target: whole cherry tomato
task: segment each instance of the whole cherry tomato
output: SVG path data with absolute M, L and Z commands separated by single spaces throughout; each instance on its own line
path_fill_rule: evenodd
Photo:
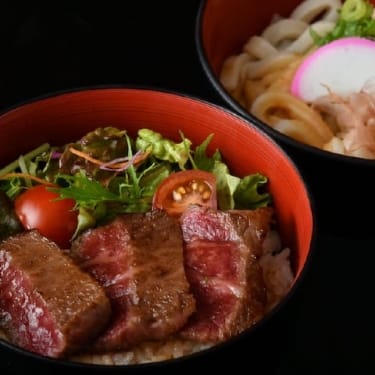
M 70 247 L 70 241 L 76 229 L 78 221 L 78 212 L 74 209 L 75 201 L 71 199 L 60 199 L 58 194 L 49 190 L 48 186 L 44 185 L 37 185 L 21 193 L 15 200 L 14 204 L 16 213 L 18 217 L 25 229 L 37 229 L 42 235 L 55 242 L 59 247 L 64 248 Z

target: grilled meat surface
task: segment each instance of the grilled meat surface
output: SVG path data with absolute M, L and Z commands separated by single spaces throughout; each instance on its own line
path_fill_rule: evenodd
M 109 351 L 129 348 L 143 341 L 164 339 L 181 328 L 195 309 L 195 301 L 190 291 L 190 286 L 186 278 L 183 261 L 183 246 L 181 229 L 177 221 L 160 209 L 152 212 L 120 215 L 109 224 L 85 232 L 72 246 L 72 255 L 79 263 L 82 268 L 92 274 L 104 288 L 112 304 L 113 314 L 111 324 L 104 334 L 97 339 L 94 346 L 97 351 Z
M 220 211 L 191 205 L 179 220 L 170 216 L 163 210 L 119 215 L 106 225 L 87 230 L 76 239 L 67 255 L 36 231 L 29 231 L 15 235 L 0 243 L 0 326 L 12 343 L 28 350 L 52 357 L 63 357 L 72 353 L 87 352 L 101 353 L 128 350 L 143 342 L 162 340 L 175 336 L 198 342 L 207 343 L 223 341 L 239 333 L 259 321 L 265 315 L 266 289 L 259 262 L 263 240 L 269 230 L 273 215 L 273 209 Z
M 188 323 L 181 332 L 182 337 L 203 342 L 215 341 L 222 341 L 237 334 L 256 323 L 264 316 L 266 301 L 266 289 L 258 259 L 261 253 L 261 244 L 269 228 L 272 213 L 271 209 L 260 209 L 253 211 L 217 211 L 196 206 L 185 211 L 181 218 L 181 224 L 185 246 L 184 250 L 185 266 L 187 276 L 197 303 L 197 311 L 193 314 Z
M 91 276 L 84 272 L 52 242 L 41 236 L 38 231 L 34 230 L 15 235 L 0 243 L 0 326 L 5 332 L 11 342 L 27 350 L 52 357 L 61 357 L 79 350 L 84 347 L 105 328 L 109 320 L 111 312 L 110 302 L 101 287 Z

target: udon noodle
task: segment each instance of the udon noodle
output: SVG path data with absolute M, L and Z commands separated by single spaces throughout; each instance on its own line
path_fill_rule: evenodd
M 260 35 L 251 36 L 239 54 L 226 59 L 221 70 L 220 81 L 230 95 L 252 114 L 276 130 L 301 142 L 332 152 L 365 158 L 375 158 L 375 128 L 372 120 L 375 116 L 375 85 L 370 83 L 359 93 L 354 94 L 347 98 L 341 98 L 327 87 L 327 95 L 311 103 L 304 102 L 290 93 L 290 85 L 296 69 L 306 56 L 317 48 L 311 36 L 311 29 L 323 37 L 333 29 L 339 16 L 338 10 L 342 7 L 342 0 L 304 0 L 294 10 L 287 19 L 276 15 Z M 357 109 L 359 102 L 367 103 L 366 113 L 358 113 Z

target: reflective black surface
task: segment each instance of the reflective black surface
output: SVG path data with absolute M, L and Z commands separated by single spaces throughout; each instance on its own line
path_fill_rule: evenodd
M 21 102 L 52 91 L 75 88 L 82 86 L 116 84 L 132 84 L 171 89 L 206 99 L 224 105 L 211 88 L 199 64 L 194 41 L 194 24 L 198 4 L 197 0 L 147 2 L 111 1 L 96 3 L 88 1 L 77 0 L 73 1 L 56 1 L 45 4 L 41 2 L 0 1 L 0 110 L 4 110 Z M 315 374 L 327 370 L 331 372 L 369 374 L 375 373 L 375 309 L 372 302 L 374 286 L 375 236 L 370 233 L 363 234 L 359 225 L 357 230 L 338 235 L 330 232 L 328 225 L 324 232 L 320 231 L 311 265 L 298 291 L 278 315 L 250 339 L 245 337 L 234 344 L 188 362 L 178 362 L 166 369 L 161 367 L 151 370 L 145 366 L 138 371 L 143 373 L 214 372 L 224 370 L 234 373 L 295 374 Z M 0 374 L 36 373 L 41 374 L 90 373 L 71 368 L 60 368 L 53 364 L 22 358 L 16 353 L 0 348 Z M 346 205 L 362 205 L 363 209 L 357 220 L 372 220 L 373 212 L 366 211 L 366 201 L 375 197 L 362 197 L 359 187 L 337 212 L 338 218 L 346 214 Z M 365 219 L 362 214 L 370 217 Z

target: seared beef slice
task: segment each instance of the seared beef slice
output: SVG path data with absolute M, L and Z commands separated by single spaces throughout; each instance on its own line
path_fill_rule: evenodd
M 261 270 L 258 260 L 261 250 L 261 244 L 269 228 L 272 211 L 268 209 L 260 209 L 253 211 L 240 211 L 224 212 L 196 207 L 192 207 L 185 212 L 181 218 L 181 222 L 185 244 L 185 265 L 187 277 L 197 302 L 197 310 L 181 333 L 183 337 L 204 342 L 225 340 L 257 322 L 264 314 L 266 299 L 266 292 Z
M 40 235 L 37 231 L 29 231 L 9 238 L 0 244 L 0 324 L 10 340 L 21 347 L 40 354 L 53 357 L 59 357 L 77 350 L 98 335 L 103 329 L 109 320 L 111 312 L 109 301 L 100 285 L 89 275 L 80 270 L 56 245 Z
M 107 225 L 88 231 L 75 241 L 72 248 L 73 256 L 77 258 L 83 268 L 93 274 L 98 281 L 103 285 L 112 303 L 113 312 L 113 318 L 109 328 L 97 341 L 95 346 L 98 351 L 125 349 L 145 340 L 163 339 L 181 328 L 195 309 L 195 301 L 189 290 L 189 286 L 185 274 L 183 262 L 183 250 L 181 230 L 176 220 L 170 217 L 164 211 L 156 211 L 143 214 L 126 214 L 118 217 Z

